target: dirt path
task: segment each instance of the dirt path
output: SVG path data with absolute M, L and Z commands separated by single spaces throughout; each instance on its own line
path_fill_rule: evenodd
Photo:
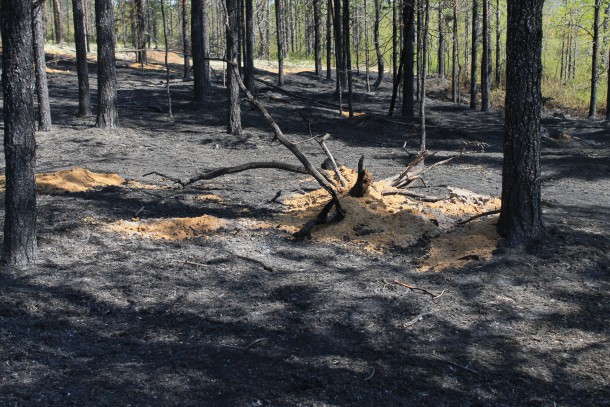
M 422 235 L 410 244 L 369 251 L 355 239 L 296 241 L 276 223 L 287 209 L 281 202 L 292 194 L 303 196 L 317 187 L 308 177 L 266 170 L 232 175 L 182 190 L 157 177 L 143 177 L 151 170 L 184 179 L 205 169 L 269 158 L 297 163 L 283 148 L 272 142 L 266 124 L 244 104 L 244 136 L 225 135 L 224 92 L 218 82 L 204 111 L 195 111 L 189 103 L 190 82 L 173 84 L 175 120 L 165 118 L 163 73 L 119 67 L 121 130 L 101 131 L 91 127 L 94 118 L 76 119 L 76 77 L 70 61 L 60 61 L 49 75 L 55 130 L 38 134 L 38 171 L 48 173 L 80 166 L 96 173 L 116 173 L 130 183 L 71 192 L 39 193 L 39 264 L 28 271 L 0 274 L 0 405 L 225 405 L 229 406 L 424 405 L 610 405 L 609 285 L 610 237 L 610 129 L 606 123 L 583 121 L 546 111 L 543 121 L 551 136 L 543 140 L 543 199 L 548 238 L 522 252 L 498 252 L 492 260 L 476 259 L 464 267 L 424 273 L 417 270 L 429 256 L 436 232 Z M 417 134 L 397 117 L 390 119 L 383 114 L 390 98 L 388 83 L 378 93 L 355 95 L 354 106 L 366 115 L 341 120 L 335 111 L 294 97 L 276 101 L 262 85 L 258 94 L 289 138 L 302 141 L 310 136 L 298 113 L 313 119 L 315 133 L 331 133 L 330 147 L 342 163 L 353 168 L 363 153 L 376 181 L 398 173 L 412 158 L 406 151 L 416 149 Z M 436 99 L 429 101 L 429 147 L 438 153 L 430 164 L 457 153 L 465 141 L 487 145 L 426 174 L 430 189 L 416 188 L 417 192 L 433 195 L 445 194 L 448 185 L 495 197 L 500 193 L 502 112 L 480 113 Z M 116 222 L 132 222 L 134 232 L 145 222 L 168 218 L 201 219 L 188 240 L 151 239 L 107 228 Z M 286 76 L 287 90 L 329 102 L 334 85 L 305 72 Z M 315 143 L 301 143 L 303 150 L 319 164 L 326 158 Z M 395 279 L 442 295 L 438 298 L 394 284 Z M 223 222 L 210 229 L 205 217 Z M 272 75 L 259 72 L 259 77 L 273 80 Z M 281 191 L 279 203 L 271 200 Z

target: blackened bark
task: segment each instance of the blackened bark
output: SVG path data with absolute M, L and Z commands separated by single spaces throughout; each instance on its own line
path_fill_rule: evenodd
M 610 79 L 606 82 L 608 82 L 606 106 L 606 113 L 605 118 L 608 122 L 610 119 Z M 610 65 L 609 63 L 608 72 L 608 78 L 610 78 Z M 609 51 L 608 59 L 610 62 L 610 49 Z
M 458 15 L 457 11 L 458 7 L 458 0 L 454 0 L 453 9 L 453 19 L 452 58 L 452 102 L 457 103 L 459 102 L 458 93 L 458 32 L 458 21 L 457 19 Z
M 444 59 L 445 39 L 444 30 L 445 24 L 443 4 L 443 0 L 439 1 L 438 10 L 438 52 L 437 56 L 438 74 L 441 79 L 445 79 L 445 66 Z
M 541 216 L 540 147 L 541 78 L 542 66 L 541 56 L 542 42 L 542 13 L 544 0 L 514 0 L 508 2 L 507 52 L 504 155 L 502 185 L 502 204 L 498 228 L 499 233 L 506 238 L 506 242 L 510 245 L 521 244 L 541 236 L 543 232 Z
M 426 88 L 426 82 L 428 47 L 429 16 L 429 0 L 425 0 L 425 4 L 422 39 L 422 70 L 420 75 L 418 75 L 421 82 L 420 86 L 419 107 L 420 133 L 420 151 L 426 150 L 426 118 L 425 114 Z
M 496 0 L 496 47 L 495 51 L 496 55 L 495 68 L 495 86 L 499 87 L 501 83 L 501 41 L 500 18 L 500 0 Z M 563 63 L 563 57 L 562 60 Z
M 398 23 L 397 1 L 392 1 L 392 66 L 393 86 L 395 89 L 398 85 L 399 80 L 398 69 L 399 62 L 398 51 L 398 29 L 399 21 Z M 402 56 L 400 59 L 403 60 Z
M 491 88 L 491 51 L 490 44 L 491 38 L 489 19 L 489 0 L 482 0 L 483 4 L 483 32 L 482 39 L 483 45 L 482 49 L 481 72 L 481 111 L 485 112 L 489 111 L 490 105 L 489 99 Z
M 314 49 L 315 71 L 316 76 L 322 76 L 321 43 L 321 0 L 314 0 Z
M 44 24 L 43 19 L 45 7 L 43 2 L 35 6 L 32 10 L 33 49 L 34 53 L 35 66 L 36 86 L 38 102 L 38 121 L 39 123 L 38 130 L 47 132 L 51 130 L 52 124 L 49 99 L 44 46 Z
M 404 3 L 403 12 L 403 27 L 404 31 L 403 38 L 403 61 L 403 96 L 402 113 L 406 120 L 410 122 L 414 120 L 414 72 L 415 20 L 415 5 L 411 0 Z
M 188 16 L 188 0 L 182 0 L 182 36 L 183 44 L 184 62 L 184 66 L 183 79 L 190 79 L 190 46 L 188 25 L 189 21 Z
M 60 47 L 63 46 L 63 29 L 61 11 L 60 0 L 53 0 L 53 9 L 55 33 L 55 41 Z
M 594 15 L 594 28 L 593 33 L 592 56 L 592 64 L 591 85 L 590 100 L 588 116 L 590 118 L 595 118 L 596 115 L 597 105 L 598 70 L 599 40 L 599 24 L 601 5 L 601 0 L 595 0 Z
M 375 0 L 375 10 L 374 33 L 374 44 L 377 58 L 378 74 L 377 78 L 374 84 L 373 83 L 373 88 L 377 89 L 381 84 L 383 80 L 384 76 L 384 67 L 383 54 L 381 50 L 380 41 L 380 35 L 379 28 L 380 30 L 381 10 L 381 0 Z
M 98 108 L 96 126 L 103 128 L 114 128 L 118 127 L 117 97 L 116 68 L 114 37 L 114 13 L 112 0 L 95 0 L 97 39 L 97 60 Z
M 334 14 L 333 24 L 335 37 L 335 54 L 337 82 L 336 85 L 336 93 L 340 98 L 342 92 L 345 88 L 347 80 L 346 79 L 346 75 L 343 40 L 343 23 L 341 17 L 341 0 L 334 0 L 333 8 Z
M 209 96 L 211 92 L 210 63 L 209 61 L 210 53 L 210 28 L 209 21 L 210 23 L 209 14 L 210 0 L 203 0 L 202 6 L 203 14 L 202 20 L 203 50 L 203 81 L 204 95 Z
M 87 60 L 87 52 L 86 48 L 87 44 L 85 26 L 85 19 L 83 7 L 83 0 L 72 0 L 75 35 L 76 60 L 79 89 L 79 111 L 78 115 L 83 117 L 91 115 L 89 76 Z
M 32 15 L 32 0 L 2 0 L 1 5 L 2 13 L 0 17 L 3 50 L 2 75 L 4 106 L 4 143 L 6 183 L 5 200 L 4 237 L 1 263 L 7 267 L 24 267 L 36 260 L 37 245 L 36 240 L 36 199 L 35 184 L 36 146 L 35 137 L 34 102 L 32 88 L 34 76 L 31 68 L 33 64 Z
M 477 59 L 477 53 L 479 32 L 478 28 L 479 24 L 478 19 L 478 0 L 473 0 L 472 9 L 472 28 L 471 57 L 470 88 L 470 109 L 476 109 L 477 105 Z
M 282 4 L 281 0 L 275 0 L 276 31 L 277 40 L 278 66 L 278 86 L 283 86 L 284 83 L 283 78 L 283 60 L 284 56 L 282 36 L 283 31 L 282 26 L 283 17 Z
M 147 64 L 147 60 L 146 45 L 147 41 L 146 34 L 146 0 L 135 0 L 136 10 L 135 8 L 136 16 L 136 28 L 135 32 L 136 40 L 136 46 L 138 50 L 136 53 L 136 62 L 140 63 L 144 65 Z
M 344 46 L 345 68 L 347 77 L 348 95 L 348 105 L 349 117 L 353 117 L 352 93 L 353 93 L 351 58 L 350 12 L 349 7 L 349 0 L 343 0 L 343 33 L 344 41 L 343 48 Z
M 207 21 L 207 16 L 208 0 L 192 0 L 191 7 L 191 37 L 193 60 L 193 67 L 194 89 L 193 99 L 196 104 L 200 104 L 204 102 L 205 96 L 209 91 L 209 61 L 205 59 L 209 57 L 209 25 Z M 206 30 L 207 32 L 207 43 L 208 51 L 206 55 Z
M 239 93 L 239 87 L 236 75 L 238 70 L 228 68 L 228 97 L 229 101 L 228 112 L 228 122 L 227 133 L 237 135 L 241 134 L 242 130 L 241 125 L 241 115 Z M 239 8 L 239 4 L 238 0 L 226 0 L 226 7 L 228 24 L 226 30 L 227 52 L 227 60 L 238 67 L 238 37 L 239 23 L 238 18 Z
M 253 0 L 245 0 L 245 27 L 246 31 L 245 38 L 245 75 L 244 80 L 246 86 L 251 93 L 255 94 L 254 85 L 254 19 Z

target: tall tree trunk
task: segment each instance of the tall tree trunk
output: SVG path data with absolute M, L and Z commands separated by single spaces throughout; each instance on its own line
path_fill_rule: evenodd
M 419 75 L 421 83 L 420 88 L 421 93 L 419 99 L 419 108 L 420 130 L 420 151 L 426 150 L 426 123 L 425 112 L 426 90 L 426 77 L 427 65 L 424 61 L 422 64 L 422 70 L 421 75 Z M 427 61 L 428 47 L 429 14 L 429 0 L 425 0 L 425 6 L 422 39 L 422 60 Z
M 445 79 L 445 70 L 444 55 L 445 41 L 444 28 L 445 26 L 444 21 L 444 17 L 443 0 L 440 0 L 438 7 L 438 31 L 439 29 L 438 38 L 438 53 L 437 58 L 438 72 L 440 79 Z
M 398 86 L 399 77 L 397 72 L 398 68 L 398 51 L 398 28 L 399 24 L 398 20 L 399 18 L 397 9 L 397 5 L 398 1 L 392 1 L 392 66 L 393 84 L 393 88 Z M 404 8 L 403 11 L 404 14 Z
M 489 111 L 490 105 L 489 96 L 490 98 L 491 84 L 491 58 L 490 37 L 489 12 L 489 0 L 482 0 L 483 4 L 483 41 L 481 67 L 481 111 L 485 112 Z
M 91 25 L 89 19 L 89 0 L 83 0 L 83 9 L 84 19 L 83 17 L 84 23 L 85 36 L 86 44 L 86 51 L 87 53 L 91 52 L 90 49 L 90 43 L 91 39 L 90 34 L 91 28 L 90 30 Z
M 53 9 L 55 29 L 55 41 L 61 48 L 63 45 L 63 28 L 61 12 L 60 0 L 53 0 Z
M 190 79 L 190 46 L 188 24 L 189 24 L 188 13 L 188 0 L 182 0 L 182 38 L 183 44 L 184 62 L 184 66 L 183 79 Z
M 327 67 L 326 72 L 326 79 L 331 81 L 332 77 L 332 0 L 327 0 L 326 30 L 326 63 Z
M 381 9 L 381 0 L 375 0 L 375 10 L 374 33 L 374 43 L 377 59 L 378 74 L 375 82 L 372 87 L 376 89 L 381 85 L 384 75 L 384 67 L 383 54 L 381 50 L 380 41 L 380 31 Z
M 193 100 L 195 104 L 201 105 L 209 91 L 210 84 L 209 81 L 209 61 L 205 59 L 209 57 L 209 25 L 207 17 L 207 13 L 209 5 L 208 0 L 192 0 L 191 7 L 191 39 L 193 59 L 193 75 L 194 81 Z M 206 38 L 207 40 L 208 51 L 206 54 Z
M 173 118 L 172 105 L 171 95 L 170 88 L 170 70 L 168 62 L 168 54 L 169 50 L 168 41 L 168 33 L 166 16 L 165 9 L 165 0 L 160 0 L 160 5 L 162 20 L 163 27 L 164 47 L 164 63 L 166 71 L 166 94 L 168 105 L 168 112 L 169 118 Z
M 471 81 L 470 86 L 470 109 L 476 109 L 477 105 L 477 53 L 479 32 L 478 28 L 479 24 L 478 19 L 478 0 L 473 0 L 472 9 L 472 37 L 471 60 L 471 68 L 470 77 Z
M 370 80 L 369 76 L 370 76 L 369 66 L 370 62 L 369 43 L 368 17 L 368 5 L 367 0 L 364 0 L 364 5 L 363 9 L 364 17 L 363 15 L 364 22 L 364 26 L 365 58 L 365 77 L 366 89 L 367 93 L 370 93 Z
M 501 45 L 500 8 L 500 0 L 496 0 L 496 47 L 495 52 L 496 50 L 495 73 L 495 86 L 500 88 L 501 82 Z
M 314 49 L 315 71 L 316 76 L 322 76 L 322 68 L 321 45 L 321 0 L 314 0 Z
M 89 76 L 87 60 L 85 22 L 85 17 L 83 7 L 83 0 L 72 0 L 73 8 L 73 14 L 75 33 L 76 63 L 79 91 L 79 110 L 78 115 L 82 117 L 91 115 Z
M 245 75 L 245 85 L 251 93 L 255 94 L 254 87 L 254 19 L 253 0 L 245 0 L 245 24 L 246 28 L 245 41 L 245 60 L 246 64 Z
M 44 25 L 43 18 L 45 6 L 44 3 L 40 3 L 32 9 L 32 15 L 33 47 L 35 66 L 36 85 L 38 101 L 38 114 L 39 130 L 47 132 L 51 130 L 52 125 L 49 98 L 44 45 Z
M 146 65 L 147 63 L 146 42 L 147 44 L 146 33 L 146 0 L 135 0 L 135 10 L 136 16 L 135 27 L 136 47 L 138 50 L 136 53 L 136 62 Z
M 541 73 L 542 69 L 541 53 L 542 45 L 542 13 L 544 0 L 514 0 L 508 2 L 507 46 L 504 155 L 502 182 L 502 203 L 498 229 L 500 235 L 506 237 L 506 242 L 510 245 L 520 244 L 539 237 L 543 234 L 541 203 L 540 150 Z
M 599 24 L 601 5 L 601 0 L 595 0 L 593 31 L 592 58 L 591 88 L 589 110 L 588 117 L 592 119 L 596 118 L 597 102 L 598 71 L 599 43 L 600 40 L 599 35 Z
M 352 93 L 353 91 L 352 77 L 351 54 L 351 46 L 350 23 L 350 17 L 349 0 L 343 0 L 343 34 L 344 44 L 345 68 L 347 76 L 348 100 L 348 105 L 349 117 L 353 117 Z
M 341 17 L 341 0 L 334 0 L 334 20 L 335 46 L 335 55 L 337 79 L 336 93 L 340 96 L 341 92 L 345 89 L 346 83 L 346 75 L 343 40 L 343 25 Z
M 459 63 L 458 56 L 458 19 L 457 21 L 458 13 L 458 0 L 454 0 L 453 7 L 453 11 L 452 54 L 452 102 L 459 103 L 458 90 L 458 67 Z
M 0 7 L 3 11 L 0 17 L 3 50 L 2 69 L 3 96 L 4 100 L 4 144 L 6 185 L 5 196 L 4 237 L 1 262 L 6 267 L 22 268 L 35 262 L 37 253 L 36 230 L 36 198 L 35 183 L 36 149 L 34 115 L 34 102 L 32 90 L 33 73 L 31 68 L 33 64 L 32 15 L 32 0 L 2 0 Z
M 242 130 L 241 123 L 241 115 L 239 93 L 239 87 L 236 76 L 239 70 L 228 67 L 228 99 L 229 103 L 228 110 L 228 120 L 227 133 L 237 135 L 241 134 Z M 238 18 L 239 8 L 239 0 L 226 0 L 227 19 L 228 23 L 226 30 L 227 52 L 226 57 L 228 61 L 238 67 L 238 38 L 239 22 Z
M 403 12 L 403 37 L 404 39 L 402 60 L 403 61 L 403 96 L 402 113 L 408 122 L 412 122 L 414 119 L 414 78 L 415 74 L 414 70 L 415 32 L 415 5 L 411 0 L 404 3 Z
M 114 33 L 114 19 L 113 2 L 110 0 L 95 0 L 97 43 L 97 60 L 98 108 L 96 126 L 102 128 L 113 128 L 118 127 L 117 96 L 116 69 Z
M 276 31 L 277 35 L 278 73 L 278 86 L 283 86 L 284 82 L 283 75 L 283 61 L 284 55 L 282 35 L 283 35 L 282 20 L 283 19 L 282 2 L 281 0 L 275 0 Z

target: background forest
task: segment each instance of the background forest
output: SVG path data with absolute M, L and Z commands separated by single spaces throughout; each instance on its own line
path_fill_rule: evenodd
M 543 23 L 543 93 L 547 106 L 554 106 L 582 115 L 603 114 L 607 102 L 610 26 L 610 2 L 566 0 L 546 2 Z M 477 55 L 481 55 L 483 37 L 481 0 L 476 0 L 476 11 L 472 1 L 435 1 L 431 3 L 429 30 L 429 50 L 426 63 L 428 75 L 451 79 L 453 42 L 457 51 L 457 73 L 463 86 L 469 86 L 471 74 L 473 14 L 477 16 L 476 32 Z M 393 72 L 397 70 L 402 35 L 399 3 L 385 0 L 359 0 L 350 2 L 352 35 L 352 68 L 359 73 L 369 69 L 374 80 L 379 67 L 376 52 L 377 43 L 386 71 Z M 300 66 L 314 66 L 315 26 L 314 0 L 282 0 L 281 33 L 285 63 Z M 160 0 L 117 0 L 115 7 L 117 51 L 137 49 L 138 40 L 138 7 L 145 8 L 143 37 L 147 48 L 163 48 L 163 26 Z M 489 4 L 489 34 L 492 65 L 492 106 L 501 106 L 503 102 L 503 85 L 505 66 L 506 0 L 491 0 Z M 254 5 L 254 50 L 256 60 L 277 61 L 276 20 L 275 1 L 257 0 Z M 71 0 L 53 0 L 48 3 L 45 13 L 47 40 L 70 48 L 74 35 Z M 183 53 L 190 38 L 190 2 L 186 0 L 165 0 L 169 47 L 172 51 Z M 221 56 L 225 47 L 224 9 L 221 1 L 211 0 L 209 4 L 210 47 L 212 56 Z M 320 35 L 325 48 L 328 28 L 332 29 L 332 21 L 328 21 L 329 2 L 320 0 Z M 88 37 L 92 47 L 95 43 L 94 14 L 92 1 L 86 0 L 84 4 Z M 326 67 L 329 54 L 322 50 L 322 65 Z M 598 103 L 591 98 L 592 86 L 597 94 Z M 480 78 L 480 67 L 474 77 Z M 378 26 L 378 38 L 375 32 Z

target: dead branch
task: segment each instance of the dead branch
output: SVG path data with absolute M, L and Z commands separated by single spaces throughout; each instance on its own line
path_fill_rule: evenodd
M 300 230 L 293 234 L 293 237 L 299 239 L 311 239 L 311 233 L 313 229 L 316 225 L 329 223 L 342 220 L 346 214 L 342 211 L 339 211 L 337 207 L 335 215 L 329 219 L 329 213 L 331 209 L 336 205 L 337 201 L 332 200 L 326 204 L 318 215 L 313 219 L 307 222 Z
M 457 222 L 458 225 L 461 225 L 466 224 L 472 221 L 482 217 L 498 214 L 500 213 L 500 210 L 494 210 L 490 211 L 484 212 L 483 213 L 473 216 L 465 220 Z
M 431 203 L 442 201 L 448 199 L 448 197 L 443 198 L 428 196 L 401 190 L 402 191 L 387 191 L 382 193 L 382 196 L 386 196 L 397 195 L 406 196 L 417 199 L 417 200 L 425 202 L 433 202 Z
M 372 182 L 372 176 L 368 170 L 364 166 L 364 156 L 363 154 L 359 160 L 358 167 L 358 177 L 356 182 L 349 192 L 349 195 L 353 197 L 363 197 Z
M 394 284 L 400 285 L 413 291 L 417 290 L 425 293 L 429 295 L 434 299 L 438 298 L 444 294 L 445 290 L 444 290 L 439 294 L 435 294 L 426 289 L 414 286 L 401 282 L 398 280 L 394 280 Z
M 403 182 L 413 168 L 428 157 L 431 156 L 428 151 L 429 150 L 425 150 L 420 152 L 412 162 L 407 166 L 406 170 L 397 177 L 391 182 L 391 186 L 395 187 L 402 182 Z
M 345 179 L 342 175 L 334 158 L 327 146 L 326 147 L 325 140 L 331 136 L 327 133 L 321 138 L 314 138 L 319 144 L 329 159 L 340 183 L 342 187 L 346 187 L 347 183 Z
M 409 186 L 414 182 L 417 180 L 420 180 L 424 186 L 424 187 L 428 188 L 428 186 L 424 179 L 419 175 L 414 175 L 404 180 L 395 187 L 398 188 L 405 188 Z

